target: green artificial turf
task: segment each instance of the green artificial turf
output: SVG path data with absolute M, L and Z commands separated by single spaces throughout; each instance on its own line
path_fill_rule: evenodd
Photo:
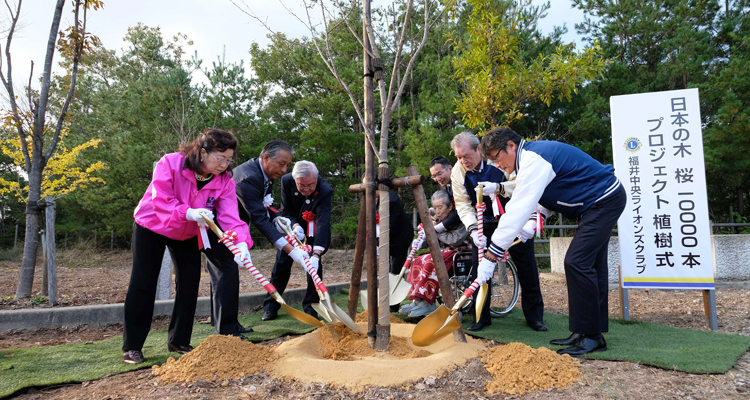
M 89 344 L 73 344 L 0 350 L 0 397 L 8 396 L 24 388 L 46 386 L 64 383 L 82 382 L 164 363 L 169 356 L 177 358 L 180 354 L 167 352 L 167 331 L 163 329 L 150 332 L 143 349 L 145 363 L 136 365 L 122 363 L 122 337 L 119 336 Z M 240 316 L 239 320 L 243 325 L 252 327 L 256 331 L 245 335 L 254 342 L 265 341 L 289 334 L 304 334 L 316 328 L 297 321 L 281 311 L 277 320 L 264 322 L 260 321 L 262 313 L 256 313 Z M 193 330 L 191 345 L 197 346 L 208 336 L 214 334 L 214 328 L 207 324 L 195 324 Z M 338 304 L 346 308 L 346 298 L 336 297 Z
M 677 328 L 650 322 L 616 320 L 610 319 L 609 332 L 604 334 L 607 344 L 608 350 L 584 355 L 584 358 L 618 361 L 628 361 L 692 373 L 724 373 L 733 367 L 737 360 L 750 346 L 750 337 L 707 331 L 699 331 L 681 328 Z M 474 336 L 494 340 L 502 343 L 521 342 L 536 348 L 543 346 L 555 350 L 563 347 L 548 344 L 551 339 L 565 338 L 569 336 L 567 316 L 557 314 L 545 313 L 544 321 L 549 330 L 545 332 L 535 332 L 528 327 L 520 310 L 514 310 L 510 315 L 492 320 L 494 324 L 478 332 L 467 332 Z M 471 316 L 464 316 L 463 323 L 466 328 L 471 322 Z
M 122 363 L 122 337 L 116 337 L 88 344 L 75 344 L 14 349 L 0 350 L 0 397 L 8 396 L 25 388 L 86 381 L 164 363 L 169 356 L 178 357 L 177 353 L 168 353 L 166 349 L 167 330 L 157 330 L 150 333 L 143 349 L 146 362 L 138 365 Z M 617 361 L 629 361 L 693 373 L 726 373 L 750 346 L 750 337 L 669 327 L 657 323 L 610 320 L 610 332 L 605 335 L 609 350 L 584 356 L 590 358 Z M 534 332 L 527 326 L 520 310 L 514 310 L 511 314 L 494 320 L 493 325 L 472 335 L 504 343 L 522 342 L 533 347 L 560 348 L 549 344 L 550 340 L 569 336 L 567 316 L 545 313 L 545 324 L 549 327 L 549 332 Z M 314 327 L 298 322 L 282 311 L 276 321 L 260 322 L 261 312 L 240 316 L 240 322 L 245 326 L 252 326 L 255 332 L 245 335 L 255 342 L 268 340 L 289 334 L 302 334 L 312 331 Z M 214 333 L 214 329 L 207 324 L 196 324 L 193 330 L 192 345 L 197 346 L 208 336 Z M 347 293 L 332 297 L 343 310 L 347 308 Z M 467 315 L 463 320 L 465 328 L 471 321 Z M 406 318 L 403 314 L 395 313 L 397 317 Z M 411 322 L 418 321 L 408 317 Z

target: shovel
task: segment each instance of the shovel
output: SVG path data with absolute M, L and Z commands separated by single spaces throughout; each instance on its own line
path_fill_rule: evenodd
M 285 312 L 297 320 L 306 324 L 318 327 L 326 325 L 323 322 L 303 312 L 293 308 L 286 304 L 284 300 L 275 288 L 254 266 L 249 260 L 243 265 L 253 276 L 280 305 Z M 224 235 L 219 227 L 209 218 L 203 213 L 201 214 L 213 232 L 220 238 Z M 240 252 L 234 244 L 230 242 L 225 244 L 230 251 L 235 255 Z
M 389 301 L 389 305 L 398 305 L 407 297 L 412 285 L 403 280 L 403 276 L 410 265 L 418 248 L 420 248 L 424 238 L 424 232 L 420 224 L 420 230 L 417 239 L 415 239 L 412 245 L 412 249 L 399 274 L 398 275 L 390 273 L 389 276 L 389 287 L 391 290 Z M 367 290 L 360 290 L 360 299 L 364 310 L 368 309 Z
M 355 332 L 358 332 L 358 328 L 352 319 L 337 305 L 331 300 L 327 289 L 317 273 L 312 267 L 308 257 L 303 267 L 307 273 L 311 276 L 318 292 L 319 296 L 321 302 L 312 304 L 313 308 L 327 321 L 332 322 L 340 321 Z M 286 234 L 294 239 L 292 242 L 294 247 L 301 248 L 301 242 L 296 237 L 289 226 L 282 220 L 276 218 L 275 222 L 284 230 Z

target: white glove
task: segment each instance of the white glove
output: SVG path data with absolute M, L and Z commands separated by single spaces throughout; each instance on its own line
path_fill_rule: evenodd
M 494 194 L 497 189 L 497 183 L 489 182 L 479 182 L 479 184 L 483 185 L 483 195 L 485 196 L 489 196 L 492 194 Z
M 482 235 L 480 237 L 478 230 L 475 230 L 471 232 L 471 237 L 474 244 L 479 248 L 485 248 L 487 243 L 487 241 L 486 236 Z
M 437 233 L 441 233 L 447 231 L 447 230 L 443 224 L 444 223 L 440 223 L 436 225 L 434 227 Z
M 263 201 L 263 205 L 266 209 L 267 208 L 272 205 L 273 201 L 271 194 L 267 194 L 264 198 Z
M 189 208 L 186 213 L 186 219 L 191 221 L 195 221 L 200 227 L 206 227 L 207 224 L 201 213 L 204 213 L 209 219 L 213 220 L 214 216 L 213 212 L 209 210 L 204 208 L 200 208 L 196 209 Z
M 310 256 L 311 265 L 312 269 L 317 273 L 319 268 L 320 261 L 319 257 L 315 256 L 311 257 Z
M 286 233 L 282 228 L 279 223 L 282 223 L 287 226 L 291 226 L 291 223 L 289 219 L 284 217 L 279 216 L 274 219 L 274 224 L 276 228 L 279 233 L 286 234 Z
M 306 237 L 306 235 L 304 229 L 298 224 L 296 224 L 293 230 L 295 235 L 297 239 L 301 241 L 305 239 Z
M 238 264 L 243 265 L 247 262 L 251 262 L 251 257 L 249 252 L 247 243 L 243 242 L 240 242 L 235 245 L 240 251 L 240 253 L 234 256 L 234 261 Z
M 289 254 L 289 255 L 294 261 L 298 263 L 304 267 L 306 264 L 306 260 L 310 259 L 307 253 L 301 249 L 297 247 L 295 247 Z
M 537 221 L 533 220 L 529 220 L 523 227 L 518 236 L 521 241 L 525 243 L 529 239 L 533 238 L 536 230 Z
M 485 258 L 478 264 L 477 274 L 477 278 L 481 283 L 488 282 L 492 278 L 496 264 L 496 261 L 491 261 L 487 258 Z

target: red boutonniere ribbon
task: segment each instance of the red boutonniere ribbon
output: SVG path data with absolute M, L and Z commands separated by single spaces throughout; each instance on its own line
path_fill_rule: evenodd
M 315 215 L 313 212 L 309 211 L 304 211 L 302 215 L 303 219 L 308 222 L 308 230 L 307 235 L 308 237 L 312 237 L 314 236 L 315 228 Z

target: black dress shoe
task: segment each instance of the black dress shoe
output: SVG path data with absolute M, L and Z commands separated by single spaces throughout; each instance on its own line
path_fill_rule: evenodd
M 572 333 L 568 338 L 564 339 L 555 339 L 550 341 L 550 344 L 560 346 L 571 346 L 576 344 L 580 339 L 583 335 L 578 333 Z
M 606 342 L 603 336 L 598 339 L 593 339 L 586 336 L 583 336 L 576 344 L 570 347 L 564 349 L 558 350 L 558 354 L 567 354 L 572 356 L 576 356 L 590 353 L 594 352 L 603 351 L 607 350 Z
M 549 331 L 545 324 L 541 321 L 527 321 L 527 323 L 533 330 L 543 332 Z
M 267 321 L 274 320 L 276 319 L 278 315 L 277 311 L 266 310 L 263 315 L 261 319 L 263 321 Z
M 398 304 L 394 305 L 390 305 L 390 312 L 392 313 L 399 312 L 400 305 Z
M 475 322 L 467 328 L 468 331 L 477 332 L 475 331 L 480 331 L 486 327 L 491 325 L 491 321 L 490 323 L 479 322 Z
M 313 310 L 314 311 L 305 311 L 306 313 L 316 319 L 319 319 L 318 314 L 317 312 Z
M 241 325 L 239 325 L 240 327 L 237 332 L 238 333 L 242 334 L 247 333 L 251 333 L 255 331 L 250 327 L 244 327 Z
M 170 343 L 168 343 L 168 351 L 172 352 L 176 352 L 182 354 L 186 354 L 193 350 L 193 347 L 189 345 L 177 345 Z
M 236 332 L 234 333 L 228 336 L 240 337 L 241 341 L 249 341 L 251 340 L 247 337 L 238 332 Z

